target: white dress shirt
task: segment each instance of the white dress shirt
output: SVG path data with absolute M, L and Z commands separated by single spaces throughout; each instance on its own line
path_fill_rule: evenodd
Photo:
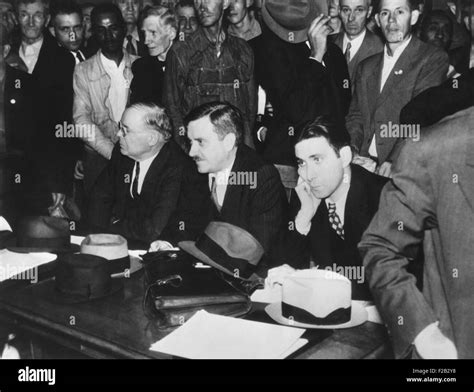
M 144 180 L 149 169 L 155 158 L 158 156 L 159 152 L 157 152 L 157 153 L 149 158 L 145 159 L 146 160 L 139 161 L 140 169 L 138 180 L 138 194 L 141 194 L 141 191 L 143 186 Z M 132 187 L 133 189 L 133 183 L 135 179 L 136 175 L 136 165 L 134 165 L 132 176 L 132 179 L 130 187 L 130 194 L 133 198 Z
M 79 50 L 77 52 L 71 51 L 70 52 L 73 57 L 74 57 L 75 61 L 75 63 L 76 65 L 80 63 L 81 62 L 78 57 L 78 54 L 80 54 L 84 60 L 85 61 L 86 59 L 83 53 Z
M 350 54 L 350 61 L 352 60 L 360 48 L 363 42 L 366 35 L 366 29 L 364 29 L 364 30 L 360 35 L 355 38 L 351 40 L 349 38 L 346 33 L 344 34 L 343 43 L 343 52 L 345 55 L 347 48 L 347 46 L 349 42 L 351 43 Z
M 41 38 L 40 40 L 32 44 L 27 44 L 23 42 L 22 43 L 19 51 L 19 55 L 27 67 L 29 74 L 32 74 L 38 60 L 39 54 L 43 43 L 45 38 Z
M 395 65 L 402 54 L 412 39 L 411 35 L 409 39 L 408 39 L 395 50 L 392 57 L 388 52 L 388 47 L 389 46 L 385 45 L 384 50 L 384 54 L 382 70 L 381 77 L 380 89 L 380 93 L 382 92 L 385 85 Z M 376 157 L 378 157 L 376 146 L 376 138 L 374 133 L 371 143 L 369 147 L 369 155 Z
M 107 58 L 101 53 L 101 60 L 105 70 L 110 77 L 111 81 L 109 92 L 109 100 L 112 108 L 114 121 L 119 122 L 126 107 L 128 98 L 128 91 L 129 85 L 124 75 L 125 65 L 125 59 L 123 58 L 118 68 L 116 62 Z

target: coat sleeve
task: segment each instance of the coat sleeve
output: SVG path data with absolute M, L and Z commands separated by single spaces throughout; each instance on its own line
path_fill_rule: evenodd
M 375 302 L 388 328 L 392 338 L 396 357 L 401 358 L 407 355 L 416 336 L 427 326 L 437 320 L 432 309 L 416 286 L 416 278 L 406 271 L 408 264 L 414 260 L 423 241 L 425 231 L 436 226 L 436 218 L 434 200 L 436 192 L 432 185 L 432 181 L 427 167 L 430 157 L 428 149 L 415 142 L 408 142 L 404 148 L 394 168 L 393 181 L 387 184 L 382 192 L 378 211 L 363 236 L 359 246 L 367 278 Z
M 73 84 L 74 94 L 73 116 L 75 124 L 88 127 L 93 130 L 92 137 L 83 138 L 84 142 L 106 159 L 110 159 L 115 144 L 108 138 L 104 134 L 100 128 L 93 121 L 91 115 L 92 111 L 92 106 L 89 91 L 89 87 L 83 67 L 79 66 L 75 68 Z
M 362 75 L 362 70 L 359 64 L 356 72 L 354 93 L 352 97 L 352 100 L 350 105 L 349 112 L 346 118 L 346 127 L 351 139 L 351 144 L 357 153 L 359 153 L 363 143 L 364 134 L 362 113 L 360 108 L 359 95 L 361 91 Z
M 449 79 L 438 87 L 433 87 L 422 92 L 408 103 L 402 110 L 400 116 L 400 123 L 405 124 L 419 124 L 422 128 L 433 124 L 439 121 L 443 118 L 474 105 L 474 68 L 457 79 Z

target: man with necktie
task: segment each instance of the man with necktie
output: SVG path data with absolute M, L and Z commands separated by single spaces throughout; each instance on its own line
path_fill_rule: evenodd
M 143 8 L 143 0 L 114 0 L 114 2 L 119 8 L 126 23 L 127 31 L 123 42 L 123 46 L 127 53 L 134 56 L 142 56 L 146 55 L 146 48 L 140 36 L 137 25 L 139 19 L 139 15 Z
M 269 271 L 267 280 L 270 284 L 282 283 L 283 279 L 296 268 L 301 269 L 316 267 L 343 274 L 352 282 L 352 298 L 359 300 L 370 300 L 371 296 L 365 281 L 362 263 L 357 247 L 362 235 L 377 210 L 380 193 L 387 179 L 371 173 L 359 166 L 351 164 L 352 155 L 347 132 L 334 129 L 336 125 L 323 117 L 319 117 L 304 128 L 295 146 L 295 153 L 298 163 L 299 180 L 296 189 L 299 198 L 291 206 L 293 220 L 289 226 L 285 259 L 286 264 Z
M 158 104 L 162 103 L 165 64 L 166 56 L 177 34 L 177 21 L 173 10 L 162 6 L 150 6 L 143 12 L 141 28 L 145 38 L 145 43 L 148 48 L 149 56 L 142 57 L 135 62 L 132 67 L 132 71 L 134 76 L 131 86 L 131 103 L 140 102 L 152 102 Z
M 265 162 L 255 151 L 243 143 L 244 121 L 239 111 L 228 103 L 211 102 L 200 106 L 193 110 L 185 119 L 190 147 L 189 155 L 196 162 L 197 170 L 201 175 L 194 185 L 183 191 L 182 199 L 179 204 L 177 220 L 171 224 L 160 240 L 152 244 L 151 250 L 167 249 L 171 245 L 163 240 L 175 243 L 184 240 L 194 240 L 203 233 L 210 221 L 222 221 L 238 226 L 249 232 L 258 240 L 265 250 L 265 256 L 257 268 L 257 273 L 273 262 L 287 222 L 287 200 L 278 172 L 274 166 Z
M 172 132 L 169 119 L 163 108 L 152 103 L 146 104 L 137 103 L 125 110 L 120 123 L 119 142 L 115 147 L 110 161 L 92 190 L 88 221 L 95 230 L 117 233 L 130 240 L 144 241 L 148 244 L 158 238 L 171 217 L 175 213 L 181 190 L 182 179 L 186 172 L 195 171 L 193 163 L 172 139 Z

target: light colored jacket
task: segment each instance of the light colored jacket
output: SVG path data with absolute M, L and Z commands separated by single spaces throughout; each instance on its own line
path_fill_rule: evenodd
M 76 126 L 76 130 L 83 130 L 77 135 L 84 140 L 86 147 L 95 151 L 102 156 L 108 159 L 111 157 L 113 148 L 118 139 L 118 124 L 113 118 L 113 113 L 111 105 L 109 101 L 110 77 L 105 70 L 101 60 L 101 51 L 99 50 L 97 54 L 76 66 L 74 74 L 74 95 L 73 116 Z M 130 87 L 133 75 L 131 68 L 133 63 L 139 57 L 130 55 L 124 50 L 124 56 L 125 64 L 124 75 Z M 129 97 L 131 88 L 127 88 L 127 96 Z

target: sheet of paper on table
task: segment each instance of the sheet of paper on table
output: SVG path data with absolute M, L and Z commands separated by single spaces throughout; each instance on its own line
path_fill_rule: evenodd
M 24 279 L 34 279 L 34 274 L 25 272 L 47 263 L 54 261 L 57 257 L 57 255 L 49 253 L 16 253 L 5 249 L 0 251 L 0 282 L 11 278 L 17 275 L 25 273 Z
M 184 324 L 161 340 L 153 344 L 150 350 L 190 359 L 280 359 L 284 358 L 303 346 L 308 341 L 300 338 L 306 329 L 276 325 L 218 315 L 211 314 L 201 309 Z

